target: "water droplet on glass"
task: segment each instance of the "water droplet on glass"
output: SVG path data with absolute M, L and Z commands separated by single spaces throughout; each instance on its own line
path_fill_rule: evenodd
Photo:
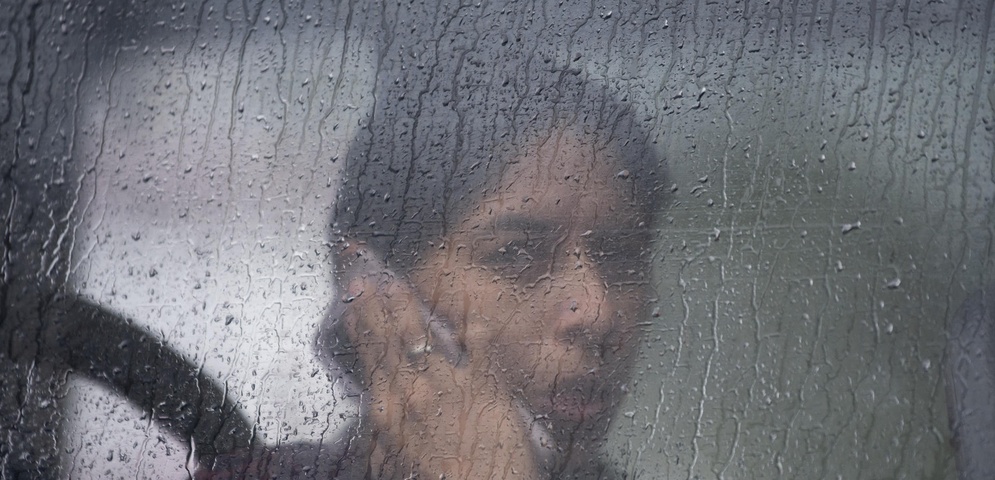
M 861 223 L 862 222 L 858 221 L 857 222 L 850 224 L 851 223 L 843 224 L 842 227 L 842 234 L 846 234 L 851 232 L 851 231 L 859 229 L 861 227 Z

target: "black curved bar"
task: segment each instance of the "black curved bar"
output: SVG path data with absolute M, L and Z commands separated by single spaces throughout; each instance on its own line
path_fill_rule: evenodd
M 223 387 L 173 349 L 131 322 L 101 307 L 80 299 L 68 299 L 54 303 L 45 314 L 46 348 L 39 352 L 41 356 L 54 361 L 76 373 L 103 383 L 128 398 L 130 402 L 152 415 L 155 422 L 180 438 L 192 440 L 197 458 L 204 459 L 255 446 L 252 424 L 241 412 Z

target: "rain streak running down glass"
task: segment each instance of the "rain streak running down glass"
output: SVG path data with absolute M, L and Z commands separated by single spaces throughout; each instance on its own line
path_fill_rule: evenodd
M 0 478 L 864 478 L 995 478 L 995 269 L 995 1 L 637 1 L 323 2 L 315 0 L 0 0 Z

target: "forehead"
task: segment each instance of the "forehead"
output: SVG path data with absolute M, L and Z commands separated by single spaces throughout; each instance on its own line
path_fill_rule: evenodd
M 501 186 L 506 190 L 511 189 L 524 181 L 536 186 L 552 182 L 559 184 L 563 180 L 584 183 L 601 180 L 603 184 L 608 180 L 607 173 L 614 167 L 623 164 L 621 156 L 613 144 L 606 142 L 598 135 L 582 132 L 574 128 L 560 127 L 541 135 L 532 136 L 524 141 L 516 156 L 509 161 L 509 165 L 502 178 Z
M 607 228 L 611 226 L 630 227 L 629 223 L 638 219 L 640 211 L 628 201 L 625 193 L 628 183 L 620 154 L 614 146 L 598 140 L 596 136 L 569 129 L 560 129 L 532 140 L 509 163 L 497 185 L 470 216 L 470 220 L 497 222 L 493 226 L 504 229 L 518 228 L 530 222 L 536 223 Z

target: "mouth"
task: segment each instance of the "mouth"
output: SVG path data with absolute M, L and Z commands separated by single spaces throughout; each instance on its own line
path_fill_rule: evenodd
M 608 406 L 605 402 L 597 399 L 590 399 L 585 395 L 578 392 L 572 393 L 563 393 L 554 395 L 550 402 L 552 413 L 552 417 L 563 420 L 573 424 L 577 424 L 586 423 L 602 417 L 607 414 Z
M 538 413 L 546 413 L 553 422 L 566 425 L 597 424 L 608 419 L 623 395 L 622 389 L 613 382 L 606 383 L 589 376 L 565 382 L 558 383 L 553 390 L 546 393 L 539 405 Z

